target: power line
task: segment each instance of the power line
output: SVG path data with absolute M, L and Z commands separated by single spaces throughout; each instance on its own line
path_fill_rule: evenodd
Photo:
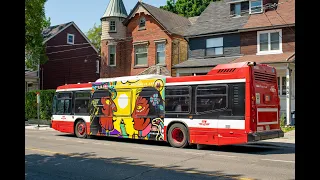
M 87 58 L 96 55 L 94 56 L 100 57 L 96 54 L 91 54 L 89 55 L 85 55 L 79 56 L 68 58 L 53 59 L 49 59 L 50 62 L 60 61 L 65 60 L 78 58 L 83 57 L 87 57 Z
M 275 8 L 275 12 L 279 15 L 277 16 L 281 16 L 280 17 L 284 22 L 285 24 L 289 24 L 283 19 L 285 18 L 281 18 L 283 17 L 278 13 L 276 9 Z M 295 33 L 291 27 L 289 26 L 287 26 L 291 31 L 294 35 Z
M 70 49 L 66 50 L 59 51 L 47 53 L 45 53 L 46 55 L 58 53 L 70 51 L 81 49 L 89 48 L 93 46 L 86 46 L 88 47 L 83 47 Z
M 89 43 L 82 43 L 78 44 L 74 44 L 62 45 L 50 46 L 46 46 L 46 48 L 60 47 L 64 47 L 73 46 L 84 45 L 91 44 Z
M 274 26 L 268 17 L 266 13 L 263 14 L 267 17 L 267 18 L 271 25 Z M 295 49 L 295 47 L 290 44 L 287 42 L 286 41 L 287 44 Z M 283 39 L 281 35 L 280 34 L 279 32 L 279 36 L 282 40 Z M 273 31 L 278 32 L 276 30 Z

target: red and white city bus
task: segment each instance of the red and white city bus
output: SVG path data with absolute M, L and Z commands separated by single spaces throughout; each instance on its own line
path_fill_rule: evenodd
M 111 136 L 121 138 L 167 141 L 171 146 L 182 148 L 190 144 L 221 145 L 242 144 L 262 140 L 283 137 L 284 134 L 280 127 L 279 117 L 280 103 L 278 92 L 277 76 L 275 68 L 268 65 L 258 64 L 254 62 L 241 62 L 243 63 L 223 64 L 219 65 L 212 69 L 207 75 L 195 76 L 169 77 L 157 75 L 132 76 L 113 78 L 102 78 L 93 83 L 58 86 L 53 104 L 52 127 L 60 132 L 72 133 L 81 138 L 89 137 L 93 135 L 100 136 Z

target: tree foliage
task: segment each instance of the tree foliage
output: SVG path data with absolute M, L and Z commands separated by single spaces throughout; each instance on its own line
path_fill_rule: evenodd
M 101 25 L 96 26 L 96 24 L 94 24 L 94 26 L 88 30 L 90 31 L 87 32 L 87 36 L 88 38 L 91 42 L 96 48 L 98 51 L 99 52 L 100 52 L 101 46 L 101 36 L 102 30 Z
M 45 15 L 45 10 L 44 6 L 47 0 L 25 0 L 25 58 L 27 67 L 32 69 L 36 69 L 36 68 L 39 63 L 42 64 L 46 62 L 47 58 L 45 54 L 45 47 L 43 43 L 43 39 L 42 32 L 46 27 L 50 26 L 50 18 L 47 19 Z
M 210 2 L 217 1 L 219 0 L 177 0 L 176 2 L 173 0 L 167 0 L 167 4 L 164 6 L 160 6 L 160 8 L 161 8 L 168 11 L 181 15 L 185 17 L 189 17 L 198 16 L 203 12 L 210 3 Z

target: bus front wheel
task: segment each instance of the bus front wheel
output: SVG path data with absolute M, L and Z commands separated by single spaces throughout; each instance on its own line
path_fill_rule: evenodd
M 175 124 L 174 124 L 169 128 L 168 135 L 168 142 L 169 142 L 171 146 L 178 148 L 183 148 L 187 146 L 188 144 L 188 134 L 187 129 L 184 125 L 177 123 Z
M 86 129 L 86 125 L 84 121 L 81 120 L 77 122 L 75 128 L 75 133 L 78 138 L 86 138 L 87 136 Z

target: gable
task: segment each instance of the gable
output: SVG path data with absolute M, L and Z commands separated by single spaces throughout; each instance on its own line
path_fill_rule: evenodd
M 139 5 L 132 14 L 133 15 L 129 18 L 132 18 L 137 14 L 143 13 L 147 15 L 151 15 L 144 7 L 139 4 Z
M 127 26 L 129 23 L 138 12 L 144 12 L 149 15 L 154 19 L 170 34 L 176 34 L 182 36 L 183 36 L 184 32 L 191 24 L 192 23 L 188 20 L 189 19 L 184 17 L 168 11 L 155 7 L 145 3 L 139 2 L 138 1 L 136 5 L 134 8 L 130 13 L 129 15 L 123 23 Z
M 45 29 L 42 33 L 44 37 L 44 44 L 48 42 L 52 39 L 54 38 L 61 33 L 65 33 L 65 30 L 69 28 L 69 27 L 73 27 L 75 33 L 76 33 L 84 39 L 83 42 L 84 43 L 89 43 L 89 44 L 98 54 L 98 51 L 87 37 L 79 28 L 74 22 L 70 22 L 68 23 L 54 26 L 50 26 L 50 27 Z M 63 44 L 57 44 L 60 45 L 67 44 L 67 35 L 65 35 L 65 42 L 61 43 Z M 77 38 L 76 36 L 75 38 Z

